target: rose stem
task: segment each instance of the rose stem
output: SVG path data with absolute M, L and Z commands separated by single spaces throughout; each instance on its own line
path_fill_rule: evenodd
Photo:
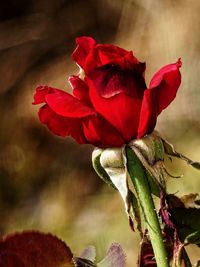
M 141 206 L 143 211 L 145 220 L 147 224 L 147 227 L 150 238 L 154 253 L 157 265 L 157 267 L 169 267 L 167 254 L 165 246 L 163 241 L 162 234 L 157 214 L 155 208 L 150 189 L 144 168 L 142 164 L 138 158 L 135 154 L 131 149 L 127 147 L 126 149 L 127 161 L 127 165 L 129 174 L 135 188 Z

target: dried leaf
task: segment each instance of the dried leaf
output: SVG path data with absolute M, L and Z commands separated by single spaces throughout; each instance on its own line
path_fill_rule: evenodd
M 199 209 L 195 209 L 189 208 L 190 209 L 184 208 L 173 208 L 175 209 L 170 209 L 171 216 L 175 225 L 176 225 L 180 239 L 186 244 L 195 244 L 199 246 L 200 246 L 200 211 Z
M 125 203 L 126 209 L 127 210 L 128 210 L 128 206 L 129 204 L 127 203 L 128 189 L 127 178 L 127 174 L 123 160 L 123 157 L 121 148 L 116 148 L 110 149 L 108 148 L 103 151 L 101 155 L 100 160 L 101 165 L 104 169 L 110 178 L 110 179 L 121 195 Z
M 158 133 L 155 130 L 154 132 L 150 134 L 143 137 L 144 138 L 132 140 L 129 144 L 129 148 L 133 146 L 138 149 L 143 156 L 145 158 L 149 165 L 153 166 L 156 162 L 165 160 L 164 159 L 164 149 L 162 140 Z
M 191 228 L 184 224 L 183 218 L 180 218 L 176 212 L 182 210 L 187 210 L 184 205 L 180 198 L 174 195 L 166 195 L 163 191 L 160 200 L 161 206 L 160 210 L 160 214 L 165 225 L 164 231 L 166 235 L 166 244 L 168 251 L 169 258 L 172 258 L 172 267 L 192 267 L 189 259 L 184 247 L 186 243 L 186 237 L 188 238 L 192 232 L 193 241 L 189 243 L 194 243 L 195 238 L 193 235 L 196 234 L 193 229 L 191 233 Z M 179 218 L 177 222 L 177 215 Z
M 109 176 L 105 170 L 102 166 L 100 161 L 101 155 L 104 150 L 99 148 L 95 148 L 92 154 L 92 161 L 93 167 L 96 172 L 101 179 L 106 183 L 116 189 Z
M 179 240 L 175 240 L 173 254 L 173 260 L 172 267 L 187 267 L 182 260 L 183 260 L 182 255 L 182 253 L 184 246 Z M 183 263 L 184 265 L 181 264 Z
M 165 187 L 165 180 L 164 176 L 166 172 L 165 170 L 164 161 L 164 149 L 162 140 L 159 135 L 155 132 L 153 132 L 153 133 L 142 138 L 138 140 L 134 140 L 129 143 L 129 147 L 132 149 L 139 159 L 143 165 L 146 171 L 150 187 L 153 194 L 159 197 L 161 189 L 162 191 Z
M 129 205 L 131 206 L 130 215 L 131 216 L 130 225 L 131 223 L 133 224 L 134 221 L 136 221 L 136 225 L 137 229 L 141 235 L 143 231 L 142 230 L 142 224 L 141 220 L 139 204 L 137 199 L 135 195 L 130 191 L 130 194 L 129 199 L 131 204 Z M 132 225 L 132 227 L 133 231 L 134 229 L 134 225 Z M 132 214 L 131 212 L 132 210 Z
M 169 208 L 176 208 L 185 207 L 183 202 L 182 202 L 180 198 L 173 194 L 167 194 L 166 196 L 166 200 L 168 204 Z
M 105 257 L 102 261 L 97 264 L 97 267 L 125 267 L 126 257 L 120 245 L 116 243 L 115 243 L 113 244 L 112 244 L 107 253 Z
M 173 229 L 175 229 L 175 226 L 173 222 L 172 223 L 171 214 L 169 212 L 167 203 L 166 202 L 166 193 L 162 191 L 160 197 L 160 209 L 159 213 L 162 219 L 162 220 L 168 228 Z
M 100 163 L 102 167 L 105 171 L 109 177 L 111 181 L 114 186 L 119 192 L 124 202 L 125 206 L 125 211 L 126 211 L 129 218 L 131 228 L 133 229 L 133 225 L 132 216 L 130 211 L 132 202 L 131 201 L 131 196 L 134 194 L 130 191 L 128 183 L 128 175 L 126 165 L 126 157 L 124 151 L 124 147 L 120 148 L 108 148 L 103 150 L 100 157 Z
M 198 260 L 198 262 L 193 266 L 196 267 L 200 267 L 200 260 Z
M 200 194 L 195 193 L 197 194 L 191 193 L 193 194 L 184 195 L 184 196 L 180 198 L 181 202 L 184 204 L 185 208 L 195 208 L 200 209 Z
M 171 215 L 171 218 L 176 227 L 181 241 L 185 244 L 195 244 L 199 246 L 200 244 L 200 213 L 199 198 L 199 194 L 189 194 L 179 198 L 178 197 L 173 195 L 169 195 L 167 196 L 167 200 L 169 204 L 169 208 L 168 211 Z
M 0 241 L 0 266 L 3 267 L 50 267 L 70 267 L 75 265 L 72 262 L 72 253 L 69 247 L 62 241 L 56 237 L 49 234 L 45 234 L 32 231 L 24 232 L 11 235 L 6 237 Z
M 154 180 L 156 179 L 147 171 L 146 170 L 147 178 L 149 183 L 150 189 L 152 194 L 158 197 L 160 196 L 160 193 L 162 189 L 160 187 L 158 182 Z
M 138 267 L 157 267 L 153 250 L 151 243 L 148 241 L 146 237 L 144 237 L 141 244 L 139 257 L 138 262 Z
M 200 170 L 200 162 L 195 162 L 185 156 L 180 153 L 177 152 L 174 148 L 172 144 L 171 144 L 167 141 L 163 139 L 162 139 L 165 151 L 166 154 L 171 156 L 176 157 L 187 162 L 188 164 L 197 169 Z

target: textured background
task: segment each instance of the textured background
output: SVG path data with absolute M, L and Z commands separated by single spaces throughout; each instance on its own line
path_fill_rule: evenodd
M 199 91 L 200 83 L 199 79 L 200 67 L 200 39 L 199 35 L 200 21 L 200 1 L 196 0 L 114 0 L 87 0 L 83 1 L 61 0 L 7 0 L 0 3 L 0 112 L 1 116 L 0 135 L 0 234 L 27 229 L 36 229 L 56 234 L 66 241 L 77 255 L 88 244 L 96 245 L 99 258 L 103 257 L 109 245 L 114 241 L 121 243 L 127 255 L 128 266 L 135 266 L 137 255 L 138 243 L 137 234 L 132 234 L 127 225 L 127 220 L 120 197 L 111 188 L 107 188 L 94 172 L 91 166 L 91 152 L 93 148 L 89 145 L 79 146 L 71 138 L 63 139 L 53 136 L 44 126 L 39 123 L 37 116 L 37 108 L 31 105 L 34 90 L 37 85 L 44 84 L 68 90 L 67 78 L 69 74 L 76 73 L 78 69 L 70 57 L 75 46 L 74 37 L 84 35 L 91 35 L 101 43 L 114 43 L 134 52 L 141 61 L 146 61 L 147 65 L 146 78 L 148 83 L 154 72 L 163 65 L 174 62 L 181 56 L 183 61 L 182 74 L 182 84 L 176 100 L 159 117 L 157 128 L 161 134 L 176 146 L 177 150 L 196 160 L 200 160 L 200 96 Z M 184 179 L 169 180 L 169 192 L 180 194 L 200 191 L 200 174 L 181 162 L 175 160 L 174 164 L 167 162 L 169 171 L 176 175 L 184 173 Z M 194 260 L 198 258 L 199 251 L 195 248 L 192 254 Z

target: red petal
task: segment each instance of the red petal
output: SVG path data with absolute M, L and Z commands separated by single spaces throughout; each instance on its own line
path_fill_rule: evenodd
M 142 100 L 141 98 L 133 98 L 123 93 L 118 94 L 110 98 L 104 98 L 99 95 L 97 90 L 91 80 L 88 79 L 88 83 L 90 83 L 90 98 L 95 109 L 99 113 L 113 126 L 116 128 L 126 142 L 129 142 L 132 138 L 136 138 L 139 120 L 140 111 Z
M 156 108 L 156 103 L 155 92 L 152 90 L 146 89 L 148 90 L 145 90 L 141 109 L 139 125 L 138 129 L 138 133 L 137 138 L 140 138 L 147 134 L 151 133 L 153 130 L 156 124 L 157 117 Z
M 158 114 L 170 104 L 176 96 L 177 91 L 181 82 L 181 75 L 179 69 L 181 67 L 182 63 L 180 59 L 174 64 L 170 64 L 165 66 L 158 71 L 153 77 L 151 81 L 149 86 L 150 90 L 155 90 L 156 98 L 157 98 L 156 102 L 157 110 L 157 114 Z
M 137 67 L 141 64 L 143 65 L 143 63 L 141 63 L 134 57 L 132 51 L 127 51 L 121 48 L 114 45 L 110 45 L 108 44 L 104 45 L 102 44 L 98 44 L 91 50 L 86 59 L 84 70 L 86 74 L 98 67 L 102 67 L 102 66 L 114 64 L 119 66 L 123 69 L 131 69 L 133 70 L 137 65 L 136 69 L 141 69 L 142 73 L 144 72 L 145 68 L 143 67 Z
M 117 130 L 113 127 L 102 117 L 98 114 L 98 115 L 91 116 L 84 119 L 83 124 L 83 129 L 86 140 L 87 138 L 88 143 L 90 143 L 98 147 L 118 147 L 122 146 L 125 142 Z
M 81 79 L 77 76 L 75 75 L 71 75 L 68 80 L 73 90 L 73 95 L 78 99 L 85 103 L 86 105 L 91 106 L 91 103 L 89 97 L 89 90 L 87 84 Z
M 40 121 L 48 127 L 50 131 L 57 135 L 62 137 L 71 136 L 80 144 L 89 143 L 99 147 L 117 147 L 123 145 L 124 141 L 118 132 L 104 119 L 100 115 L 94 114 L 96 115 L 86 117 L 82 119 L 78 119 L 66 118 L 59 115 L 55 113 L 46 105 L 41 107 L 39 111 L 39 115 Z
M 48 105 L 43 105 L 45 106 L 41 107 L 38 114 L 39 114 L 40 121 L 48 127 L 50 131 L 51 131 L 55 134 L 63 137 L 67 136 L 71 136 L 80 144 L 87 143 L 84 136 L 82 128 L 81 120 L 79 119 L 69 118 L 63 117 L 59 115 L 52 111 Z
M 96 42 L 93 38 L 89 37 L 87 37 L 83 36 L 83 37 L 76 38 L 76 42 L 77 46 L 72 55 L 73 58 L 78 64 L 80 66 L 84 69 L 86 59 L 89 53 L 94 46 L 95 46 Z
M 98 65 L 99 66 L 110 64 L 117 64 L 121 66 L 121 67 L 125 67 L 135 64 L 139 63 L 138 61 L 133 55 L 132 51 L 126 51 L 126 50 L 114 45 L 108 44 L 98 44 L 100 45 L 96 45 L 95 50 L 98 55 L 99 60 Z
M 126 70 L 121 69 L 120 67 L 115 65 L 116 66 L 105 66 L 90 72 L 88 76 L 93 82 L 99 95 L 105 98 L 109 98 L 115 95 L 120 93 L 124 93 L 128 95 L 137 99 L 138 98 L 142 99 L 143 93 L 146 88 L 145 82 L 143 76 L 138 74 L 138 73 L 131 70 L 126 69 Z
M 66 117 L 75 118 L 79 118 L 94 114 L 95 114 L 94 110 L 91 108 L 87 106 L 82 102 L 78 100 L 78 99 L 67 93 L 62 91 L 57 91 L 53 94 L 47 94 L 45 98 L 46 100 L 46 102 L 53 111 L 59 115 Z
M 36 89 L 36 91 L 34 95 L 34 102 L 31 104 L 40 104 L 45 102 L 45 96 L 48 94 L 56 92 L 59 89 L 55 89 L 47 86 L 38 86 Z

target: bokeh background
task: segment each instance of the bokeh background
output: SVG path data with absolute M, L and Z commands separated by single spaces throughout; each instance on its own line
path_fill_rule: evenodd
M 112 242 L 120 242 L 127 256 L 127 266 L 136 266 L 137 254 L 139 242 L 137 234 L 130 231 L 120 196 L 113 189 L 106 186 L 97 176 L 91 167 L 91 154 L 93 147 L 89 145 L 80 146 L 69 138 L 64 139 L 53 136 L 38 120 L 36 107 L 31 104 L 35 87 L 40 84 L 69 90 L 67 79 L 69 74 L 77 73 L 78 69 L 70 57 L 75 46 L 74 37 L 84 35 L 91 35 L 101 43 L 113 43 L 133 51 L 140 61 L 146 61 L 147 65 L 146 78 L 148 83 L 153 73 L 165 64 L 174 62 L 181 56 L 183 61 L 182 74 L 182 84 L 175 101 L 161 115 L 158 120 L 157 129 L 163 137 L 167 138 L 181 152 L 194 160 L 200 160 L 200 79 L 200 0 L 91 0 L 7 0 L 0 3 L 0 156 L 0 235 L 27 229 L 35 229 L 55 234 L 67 242 L 77 256 L 86 245 L 95 245 L 97 249 L 97 258 L 101 259 Z M 182 162 L 176 160 L 171 163 L 167 161 L 168 170 L 174 175 L 185 174 L 182 179 L 168 179 L 169 192 L 179 195 L 200 191 L 200 174 Z M 198 249 L 193 246 L 190 250 L 193 260 L 200 258 Z

